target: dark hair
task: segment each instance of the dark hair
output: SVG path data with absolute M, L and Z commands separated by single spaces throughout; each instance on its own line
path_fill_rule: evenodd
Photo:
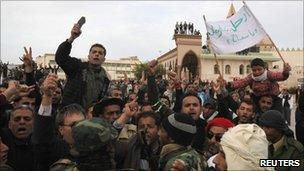
M 159 114 L 156 113 L 151 111 L 146 111 L 148 112 L 141 112 L 137 115 L 136 120 L 137 125 L 140 119 L 141 118 L 145 118 L 150 117 L 154 119 L 155 120 L 155 124 L 158 126 L 160 126 L 161 122 L 161 118 L 160 118 Z
M 19 106 L 13 109 L 12 110 L 10 114 L 9 120 L 10 118 L 11 120 L 13 113 L 14 115 L 15 111 L 20 110 L 28 110 L 32 112 L 32 115 L 34 115 L 35 111 L 30 107 L 27 105 L 19 105 Z
M 89 52 L 91 52 L 92 48 L 95 47 L 99 47 L 103 49 L 104 51 L 104 56 L 106 56 L 106 50 L 104 46 L 98 43 L 94 43 L 96 44 L 93 44 L 90 48 Z
M 273 96 L 270 95 L 270 94 L 267 94 L 259 96 L 258 101 L 263 97 L 267 97 L 272 99 L 273 100 L 274 100 Z
M 251 64 L 251 68 L 254 66 L 262 66 L 264 69 L 265 67 L 266 66 L 264 61 L 260 58 L 256 58 L 252 60 L 250 66 Z
M 78 104 L 75 103 L 68 105 L 61 108 L 58 112 L 56 116 L 56 124 L 57 128 L 58 126 L 63 124 L 64 120 L 65 117 L 69 115 L 76 114 L 82 114 L 85 118 L 85 113 L 84 109 Z
M 234 94 L 240 95 L 239 94 L 237 91 L 232 91 L 229 93 L 231 96 Z
M 202 101 L 199 96 L 195 93 L 191 92 L 186 93 L 182 98 L 182 102 L 186 97 L 192 96 L 196 97 L 199 101 L 200 105 L 202 105 Z
M 248 99 L 243 99 L 245 100 L 241 101 L 249 105 L 254 105 L 253 101 Z
M 239 103 L 238 108 L 240 107 L 242 103 L 246 103 L 248 105 L 252 105 L 254 109 L 255 107 L 255 105 L 252 100 L 246 99 L 243 100 Z

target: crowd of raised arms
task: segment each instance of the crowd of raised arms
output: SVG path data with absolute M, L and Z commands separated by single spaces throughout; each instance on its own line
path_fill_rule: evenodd
M 290 69 L 289 63 L 285 63 L 282 72 L 269 71 L 263 60 L 258 57 L 250 61 L 251 72 L 247 77 L 229 82 L 221 76 L 210 82 L 204 82 L 197 76 L 190 81 L 173 71 L 168 71 L 168 80 L 161 75 L 156 75 L 157 60 L 153 60 L 148 63 L 148 72 L 143 73 L 140 80 L 126 78 L 122 80 L 110 80 L 106 70 L 102 67 L 106 54 L 106 48 L 98 43 L 91 46 L 88 53 L 88 62 L 83 62 L 77 58 L 70 56 L 73 41 L 81 35 L 81 29 L 77 23 L 72 28 L 70 37 L 60 44 L 54 57 L 58 67 L 37 67 L 32 58 L 32 48 L 25 48 L 21 66 L 8 72 L 6 64 L 1 63 L 0 75 L 5 76 L 1 79 L 0 96 L 0 154 L 0 170 L 29 171 L 98 171 L 102 170 L 171 171 L 278 170 L 304 171 L 304 87 L 299 87 L 295 99 L 295 113 L 291 112 L 291 97 L 286 88 L 280 88 L 278 82 L 288 80 Z M 295 114 L 296 132 L 290 130 L 291 114 Z M 59 80 L 57 73 L 59 67 L 63 70 L 66 76 L 66 80 Z M 261 159 L 270 159 L 279 163 L 262 165 Z

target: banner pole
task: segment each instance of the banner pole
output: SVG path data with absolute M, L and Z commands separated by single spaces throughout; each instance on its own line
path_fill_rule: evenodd
M 220 69 L 219 63 L 217 57 L 217 56 L 213 51 L 212 47 L 210 45 L 209 37 L 208 32 L 206 19 L 204 14 L 203 17 L 205 25 L 207 32 L 207 45 L 209 48 L 213 53 L 215 58 L 216 64 L 218 67 L 218 69 L 220 77 L 222 77 L 222 75 Z
M 269 35 L 266 31 L 262 26 L 258 20 L 256 19 L 255 15 L 253 15 L 255 19 L 261 26 L 269 39 L 272 44 L 275 48 L 276 52 L 280 55 L 279 56 L 285 65 L 285 63 L 286 63 L 282 56 L 277 47 L 274 43 L 270 36 Z M 247 8 L 250 12 L 251 13 L 253 14 L 251 10 L 249 8 L 245 2 L 246 1 L 242 1 L 245 6 L 247 6 Z

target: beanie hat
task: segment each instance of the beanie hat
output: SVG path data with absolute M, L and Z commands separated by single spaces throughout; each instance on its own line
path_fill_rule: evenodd
M 75 142 L 74 144 L 75 146 L 76 151 L 77 151 L 82 155 L 86 155 L 99 150 L 101 149 L 113 141 L 117 138 L 118 134 L 115 128 L 113 128 L 111 124 L 108 122 L 100 118 L 95 118 L 93 117 L 92 119 L 80 121 L 76 125 L 72 127 L 72 135 Z
M 252 60 L 250 65 L 252 66 L 250 67 L 257 66 L 263 66 L 261 67 L 265 68 L 265 62 L 260 58 L 256 58 Z
M 269 110 L 262 114 L 259 120 L 259 125 L 261 126 L 265 126 L 269 127 L 274 128 L 280 131 L 285 135 L 289 137 L 293 137 L 293 132 L 288 126 L 284 118 L 283 117 L 282 113 L 276 110 Z
M 217 118 L 212 119 L 214 120 L 209 121 L 209 122 L 206 127 L 206 131 L 208 132 L 212 126 L 217 126 L 222 127 L 227 129 L 235 126 L 231 121 L 225 118 L 219 117 Z
M 187 146 L 191 145 L 193 139 L 196 132 L 196 127 L 195 122 L 192 117 L 186 114 L 182 113 L 175 113 L 170 115 L 162 121 L 162 126 L 165 130 L 170 138 L 174 140 L 174 142 L 180 145 Z

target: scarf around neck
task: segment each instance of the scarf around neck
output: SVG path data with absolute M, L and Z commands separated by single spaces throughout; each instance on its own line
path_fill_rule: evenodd
M 265 81 L 267 78 L 267 70 L 265 70 L 264 73 L 259 76 L 256 76 L 256 77 L 252 75 L 253 80 L 256 81 Z

